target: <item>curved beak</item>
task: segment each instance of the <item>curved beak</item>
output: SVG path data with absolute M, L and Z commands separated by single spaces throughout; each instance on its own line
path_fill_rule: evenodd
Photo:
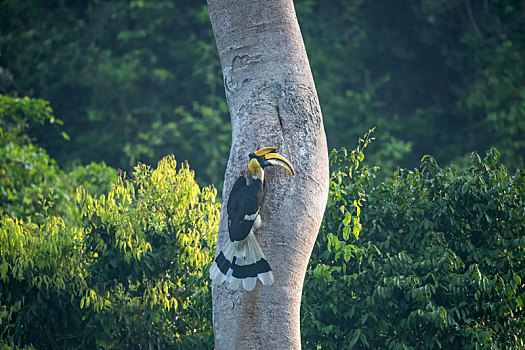
M 293 176 L 295 175 L 295 171 L 292 165 L 286 158 L 282 156 L 277 153 L 269 153 L 264 156 L 266 161 L 266 162 L 270 163 L 267 165 L 278 166 L 279 166 L 285 169 Z
M 264 147 L 254 152 L 254 153 L 257 157 L 261 156 L 266 155 L 269 153 L 275 153 L 277 149 L 276 147 Z
M 275 147 L 265 147 L 251 153 L 257 157 L 263 157 L 264 161 L 263 166 L 279 166 L 285 169 L 293 176 L 295 175 L 295 171 L 291 163 L 284 157 L 276 152 L 277 148 Z

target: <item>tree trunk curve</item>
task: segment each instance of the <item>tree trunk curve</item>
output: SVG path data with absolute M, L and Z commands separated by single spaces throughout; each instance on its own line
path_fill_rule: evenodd
M 321 112 L 314 83 L 292 1 L 288 0 L 242 1 L 208 0 L 209 11 L 223 72 L 226 95 L 232 123 L 232 146 L 225 176 L 221 217 L 217 246 L 222 249 L 228 237 L 226 206 L 230 190 L 238 176 L 247 174 L 248 153 L 265 146 L 275 146 L 281 154 L 290 160 L 296 171 L 296 176 L 292 177 L 282 169 L 270 167 L 265 169 L 265 196 L 261 211 L 262 226 L 255 234 L 274 272 L 275 281 L 272 286 L 263 286 L 259 281 L 254 291 L 230 290 L 228 283 L 212 288 L 215 343 L 217 349 L 295 349 L 301 348 L 300 333 L 300 306 L 303 282 L 307 264 L 323 217 L 328 191 L 328 154 Z

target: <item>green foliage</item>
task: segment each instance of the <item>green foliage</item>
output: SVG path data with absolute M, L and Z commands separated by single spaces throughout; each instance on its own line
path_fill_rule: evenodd
M 101 161 L 127 171 L 138 161 L 153 164 L 167 154 L 175 154 L 178 160 L 188 160 L 197 171 L 198 178 L 220 188 L 230 145 L 230 124 L 225 102 L 223 82 L 205 1 L 109 1 L 91 0 L 82 2 L 21 0 L 0 2 L 0 93 L 44 98 L 52 102 L 57 115 L 65 121 L 64 129 L 72 137 L 68 143 L 44 126 L 32 130 L 38 141 L 58 163 Z M 424 154 L 433 154 L 445 164 L 457 161 L 473 151 L 495 146 L 501 151 L 509 168 L 525 167 L 524 83 L 525 37 L 522 32 L 525 24 L 521 0 L 474 1 L 470 0 L 427 0 L 405 1 L 402 6 L 395 6 L 392 1 L 296 0 L 295 5 L 320 99 L 330 148 L 346 147 L 372 125 L 377 127 L 378 141 L 371 145 L 367 157 L 381 166 L 380 179 L 389 176 L 398 166 L 414 168 Z
M 42 224 L 36 224 L 31 219 L 21 220 L 7 216 L 0 219 L 0 295 L 1 301 L 0 333 L 2 338 L 19 345 L 27 345 L 31 344 L 45 348 L 56 348 L 61 344 L 68 346 L 67 336 L 82 329 L 79 306 L 73 300 L 80 297 L 86 287 L 85 274 L 82 264 L 81 239 L 82 231 L 78 228 L 68 227 L 63 219 L 58 217 L 47 218 Z
M 178 168 L 173 156 L 164 158 L 155 170 L 142 164 L 136 166 L 132 178 L 116 177 L 116 171 L 102 164 L 78 165 L 68 172 L 61 170 L 45 150 L 34 145 L 26 133 L 31 124 L 55 121 L 47 102 L 40 100 L 12 98 L 0 95 L 0 277 L 0 349 L 35 348 L 46 349 L 79 348 L 144 348 L 148 347 L 208 348 L 213 342 L 211 327 L 211 298 L 205 268 L 213 253 L 219 217 L 219 206 L 216 202 L 216 190 L 211 187 L 200 189 L 194 179 L 194 173 L 184 164 Z
M 150 344 L 166 347 L 182 337 L 188 337 L 199 342 L 208 341 L 211 334 L 209 326 L 211 320 L 208 282 L 203 270 L 208 261 L 212 259 L 215 234 L 218 227 L 219 205 L 215 203 L 216 190 L 212 188 L 199 189 L 193 178 L 194 174 L 185 164 L 178 170 L 173 156 L 163 159 L 155 171 L 144 165 L 136 166 L 132 182 L 120 178 L 107 195 L 94 198 L 79 187 L 77 199 L 81 206 L 81 214 L 86 227 L 85 254 L 92 260 L 89 265 L 89 292 L 81 299 L 81 306 L 91 306 L 94 311 L 102 313 L 87 326 L 104 332 L 96 336 L 98 344 L 120 344 L 126 348 Z M 101 321 L 114 327 L 109 331 L 99 327 Z
M 220 69 L 205 1 L 178 2 L 168 1 L 85 1 L 80 4 L 69 2 L 46 2 L 26 0 L 20 2 L 0 1 L 0 32 L 3 38 L 1 42 L 0 70 L 6 68 L 6 77 L 0 85 L 0 91 L 41 97 L 51 101 L 57 114 L 65 122 L 64 129 L 72 136 L 69 143 L 57 138 L 45 128 L 31 130 L 38 140 L 61 165 L 77 159 L 84 163 L 91 161 L 104 161 L 112 166 L 128 170 L 139 160 L 152 165 L 167 154 L 175 154 L 178 159 L 198 164 L 200 174 L 207 183 L 221 183 L 229 149 L 231 129 L 225 101 Z
M 7 343 L 3 342 L 0 338 L 0 350 L 34 350 L 35 348 L 31 346 L 24 347 L 20 347 L 11 343 Z
M 381 164 L 382 174 L 361 164 L 371 136 L 364 137 L 357 151 L 336 150 L 331 157 L 334 169 L 326 218 L 306 281 L 303 335 L 307 346 L 380 348 L 484 346 L 517 347 L 522 338 L 522 283 L 522 243 L 516 233 L 523 234 L 523 172 L 512 177 L 506 169 L 496 166 L 494 151 L 484 161 L 476 157 L 468 164 L 462 155 L 494 145 L 501 150 L 510 169 L 525 167 L 524 20 L 521 0 L 467 1 L 417 0 L 398 6 L 389 1 L 300 0 L 295 2 L 321 102 L 330 147 L 346 146 L 372 124 L 377 126 L 380 138 L 368 149 L 374 164 Z M 0 1 L 0 92 L 15 96 L 39 96 L 51 101 L 64 126 L 54 116 L 47 101 L 0 96 L 0 205 L 4 232 L 21 231 L 12 242 L 26 242 L 23 252 L 43 265 L 28 269 L 29 259 L 9 260 L 1 293 L 12 290 L 11 309 L 19 300 L 21 309 L 10 314 L 2 294 L 1 320 L 10 315 L 17 323 L 2 321 L 0 347 L 17 347 L 19 341 L 32 342 L 36 334 L 44 340 L 34 346 L 53 347 L 125 346 L 141 346 L 160 333 L 158 340 L 188 347 L 211 343 L 209 289 L 200 276 L 202 265 L 177 261 L 172 268 L 193 287 L 178 287 L 178 280 L 160 277 L 166 264 L 161 255 L 171 249 L 188 258 L 191 251 L 158 244 L 180 244 L 170 231 L 179 226 L 161 215 L 153 201 L 171 201 L 163 193 L 154 198 L 139 192 L 138 183 L 155 192 L 148 180 L 116 178 L 116 171 L 102 164 L 74 166 L 94 159 L 127 170 L 140 160 L 153 165 L 166 154 L 174 153 L 179 160 L 188 159 L 202 180 L 221 185 L 229 147 L 230 125 L 223 93 L 223 85 L 205 2 L 139 1 L 124 2 L 95 0 L 80 2 Z M 399 170 L 392 180 L 375 187 L 378 180 L 400 166 L 415 166 L 423 154 L 434 154 L 445 163 L 465 164 L 465 171 L 438 168 L 430 157 L 415 171 Z M 131 229 L 121 227 L 104 213 L 112 181 L 118 219 L 131 225 Z M 83 185 L 78 198 L 99 206 L 74 206 L 77 185 Z M 135 174 L 151 179 L 154 170 L 139 165 Z M 130 285 L 116 277 L 117 270 L 134 276 Z M 25 279 L 19 281 L 11 269 L 19 262 Z M 208 243 L 202 245 L 195 256 L 206 257 Z M 25 132 L 29 131 L 46 150 L 35 145 Z M 47 247 L 37 239 L 53 241 L 57 248 Z M 83 269 L 80 277 L 70 276 L 75 268 Z M 151 305 L 149 314 L 147 322 L 141 313 Z M 42 277 L 40 287 L 32 284 L 35 277 Z M 68 258 L 55 264 L 47 258 Z M 163 287 L 178 291 L 166 296 Z M 120 195 L 133 203 L 117 202 Z M 43 318 L 49 312 L 54 324 Z M 2 260 L 8 252 L 2 244 Z M 55 161 L 68 166 L 65 172 Z M 516 341 L 508 340 L 513 329 Z
M 194 103 L 189 111 L 183 107 L 176 108 L 175 113 L 180 120 L 178 136 L 181 140 L 186 139 L 187 135 L 191 135 L 195 140 L 191 142 L 183 142 L 177 147 L 178 151 L 184 154 L 192 155 L 192 165 L 199 169 L 202 177 L 206 179 L 213 179 L 214 183 L 221 184 L 223 179 L 225 163 L 229 155 L 231 140 L 231 122 L 224 120 L 224 116 L 228 115 L 227 107 L 224 100 L 218 100 L 215 106 L 211 107 L 197 103 Z
M 525 239 L 523 229 L 525 225 L 525 172 L 521 169 L 512 176 L 505 167 L 498 164 L 499 152 L 492 148 L 483 159 L 474 153 L 466 170 L 459 172 L 452 167 L 441 169 L 432 157 L 424 157 L 419 168 L 411 171 L 398 169 L 393 178 L 377 186 L 373 186 L 373 170 L 359 165 L 363 158 L 362 151 L 371 138 L 367 135 L 354 152 L 339 151 L 332 153 L 332 163 L 338 167 L 333 171 L 327 213 L 310 264 L 305 283 L 302 316 L 302 334 L 305 347 L 325 349 L 363 348 L 376 349 L 511 349 L 525 347 L 525 318 L 523 307 L 525 296 Z
M 369 150 L 369 158 L 384 169 L 380 177 L 389 176 L 397 166 L 416 166 L 423 154 L 432 154 L 447 163 L 455 161 L 474 150 L 482 151 L 491 146 L 497 147 L 505 157 L 505 162 L 512 168 L 525 167 L 523 135 L 525 131 L 524 103 L 525 81 L 524 72 L 525 46 L 523 6 L 520 0 L 473 1 L 455 0 L 446 1 L 434 0 L 405 1 L 401 7 L 389 0 L 367 1 L 337 1 L 303 0 L 295 3 L 323 111 L 329 146 L 337 148 L 349 146 L 348 141 L 357 139 L 371 124 L 377 126 L 378 140 Z M 389 154 L 383 151 L 391 147 Z M 389 164 L 394 156 L 395 164 Z
M 210 294 L 207 275 L 204 270 L 214 251 L 213 246 L 219 219 L 219 205 L 215 202 L 216 192 L 212 187 L 200 189 L 194 180 L 193 173 L 186 164 L 177 169 L 174 157 L 165 157 L 154 170 L 144 165 L 137 166 L 130 180 L 122 176 L 113 183 L 109 192 L 98 196 L 91 195 L 82 187 L 78 187 L 75 201 L 80 209 L 81 222 L 68 222 L 57 216 L 46 216 L 39 225 L 29 218 L 22 220 L 5 215 L 0 221 L 0 298 L 0 333 L 3 338 L 18 344 L 33 345 L 39 348 L 136 348 L 177 346 L 206 348 L 212 343 Z
M 76 210 L 70 205 L 77 186 L 83 185 L 93 193 L 100 193 L 108 190 L 110 182 L 116 180 L 116 171 L 103 164 L 92 163 L 86 166 L 78 166 L 68 173 L 62 171 L 44 149 L 33 144 L 27 133 L 28 129 L 36 125 L 42 125 L 46 123 L 62 125 L 61 121 L 55 118 L 48 102 L 39 99 L 21 98 L 13 98 L 0 95 L 0 208 L 4 213 L 19 218 L 31 216 L 38 221 L 37 214 L 70 216 Z M 58 132 L 54 130 L 55 138 Z
M 112 169 L 100 164 L 74 167 L 70 172 L 63 172 L 42 148 L 34 146 L 25 132 L 32 123 L 50 122 L 54 115 L 45 101 L 0 96 L 1 128 L 0 142 L 2 183 L 0 237 L 0 348 L 144 348 L 148 347 L 209 348 L 213 346 L 210 288 L 206 263 L 212 258 L 219 217 L 215 188 L 199 188 L 187 164 L 178 168 L 174 156 L 165 157 L 155 169 L 139 163 L 129 178 L 122 174 L 116 179 Z M 302 320 L 304 346 L 326 349 L 355 348 L 392 349 L 423 348 L 520 348 L 525 341 L 523 308 L 525 268 L 524 208 L 525 182 L 523 169 L 511 176 L 506 168 L 498 165 L 499 153 L 493 148 L 483 160 L 475 153 L 464 171 L 439 168 L 433 158 L 425 157 L 417 170 L 397 170 L 393 178 L 377 185 L 376 169 L 364 165 L 364 151 L 374 138 L 370 129 L 353 151 L 336 150 L 331 153 L 332 173 L 327 211 L 305 281 Z M 210 137 L 184 109 L 180 110 L 187 127 Z M 202 106 L 195 105 L 194 112 L 214 114 Z
M 12 141 L 21 139 L 28 142 L 27 129 L 30 123 L 38 123 L 42 125 L 46 122 L 62 124 L 62 122 L 53 116 L 53 112 L 48 102 L 41 99 L 31 99 L 27 97 L 23 98 L 11 98 L 0 94 L 0 133 L 2 136 L 2 145 Z

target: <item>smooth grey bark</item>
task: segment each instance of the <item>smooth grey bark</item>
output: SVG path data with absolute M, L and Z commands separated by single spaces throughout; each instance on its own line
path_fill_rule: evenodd
M 248 153 L 265 146 L 278 146 L 278 152 L 290 160 L 296 171 L 296 176 L 292 177 L 281 168 L 265 168 L 265 196 L 261 211 L 262 227 L 255 234 L 274 272 L 275 282 L 272 286 L 264 286 L 258 281 L 255 291 L 230 290 L 227 283 L 213 287 L 213 320 L 216 349 L 297 349 L 301 347 L 300 334 L 300 305 L 304 275 L 326 206 L 329 174 L 327 145 L 318 98 L 292 0 L 208 0 L 209 11 L 222 68 L 227 100 L 231 116 L 232 130 L 232 146 L 225 177 L 221 217 L 217 246 L 221 249 L 228 238 L 226 205 L 231 187 L 238 176 L 247 175 Z

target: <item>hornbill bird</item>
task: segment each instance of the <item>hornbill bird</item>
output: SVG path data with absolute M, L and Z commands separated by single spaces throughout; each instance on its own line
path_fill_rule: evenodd
M 230 193 L 227 205 L 229 240 L 224 248 L 216 257 L 210 271 L 212 282 L 219 285 L 226 281 L 230 283 L 232 288 L 237 289 L 241 280 L 246 291 L 253 291 L 258 277 L 264 285 L 272 285 L 274 278 L 271 268 L 253 232 L 261 226 L 261 220 L 259 215 L 264 193 L 264 168 L 268 166 L 279 166 L 284 168 L 293 176 L 295 172 L 293 167 L 287 159 L 277 153 L 275 147 L 265 147 L 249 154 L 248 170 L 252 177 L 251 183 L 247 185 L 245 177 L 241 176 L 237 179 Z

